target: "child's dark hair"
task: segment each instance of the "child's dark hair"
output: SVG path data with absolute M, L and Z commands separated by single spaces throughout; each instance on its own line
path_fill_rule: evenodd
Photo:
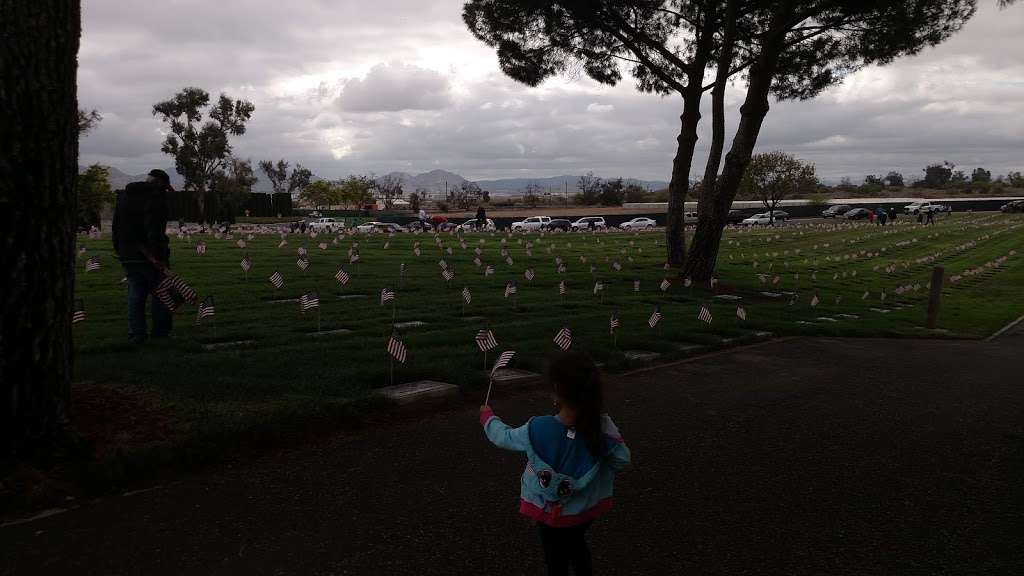
M 558 400 L 576 412 L 575 431 L 583 438 L 590 453 L 596 459 L 602 458 L 606 450 L 604 435 L 602 431 L 603 397 L 603 383 L 599 370 L 590 357 L 582 353 L 568 352 L 553 359 L 548 368 L 548 379 Z

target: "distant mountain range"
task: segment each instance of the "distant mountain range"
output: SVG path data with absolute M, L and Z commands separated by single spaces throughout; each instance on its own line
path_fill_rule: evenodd
M 575 194 L 577 182 L 581 176 L 571 175 L 563 175 L 554 177 L 536 178 L 512 178 L 475 181 L 479 186 L 493 196 L 506 196 L 522 194 L 527 185 L 534 183 L 554 195 L 564 194 L 567 187 L 570 194 Z M 446 186 L 450 189 L 459 186 L 468 180 L 459 174 L 443 170 L 438 169 L 418 174 L 403 172 L 392 172 L 385 175 L 400 178 L 407 194 L 423 188 L 436 196 L 443 196 Z M 122 189 L 129 183 L 146 179 L 146 174 L 130 175 L 114 167 L 109 167 L 110 173 L 109 180 L 113 190 Z M 623 178 L 628 183 L 635 183 L 647 189 L 654 190 L 667 188 L 669 182 L 640 180 L 631 178 Z M 171 178 L 172 187 L 180 190 L 184 185 L 184 179 L 172 168 L 164 168 Z M 255 192 L 270 192 L 269 188 L 262 178 L 254 187 Z M 87 167 L 81 166 L 79 172 L 84 172 Z M 319 176 L 314 175 L 313 180 L 322 180 Z

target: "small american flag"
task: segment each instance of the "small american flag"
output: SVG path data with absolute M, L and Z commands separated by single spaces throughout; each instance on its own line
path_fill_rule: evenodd
M 72 318 L 72 324 L 74 324 L 85 321 L 86 315 L 83 299 L 75 299 L 74 304 Z
M 668 270 L 670 269 L 670 264 L 666 262 L 663 267 L 663 269 L 667 271 Z
M 196 253 L 200 255 L 202 255 L 206 253 L 207 249 L 205 242 L 200 242 L 196 247 Z
M 390 301 L 395 300 L 395 295 L 394 291 L 393 291 L 388 288 L 384 288 L 381 292 L 380 297 L 380 301 L 381 305 L 383 305 Z
M 817 294 L 815 294 L 810 301 L 810 305 L 812 308 L 817 306 L 820 302 L 819 298 Z
M 182 301 L 195 302 L 196 298 L 196 294 L 192 288 L 183 280 L 178 276 L 169 276 L 164 277 L 152 293 L 161 301 L 168 310 L 175 311 Z
M 578 258 L 580 258 L 581 263 L 586 263 L 587 261 L 587 260 L 586 256 L 582 255 Z
M 470 304 L 472 300 L 472 297 L 470 289 L 468 287 L 464 287 L 462 294 L 463 300 L 464 300 L 466 304 Z
M 535 277 L 535 273 L 533 268 L 529 268 L 524 271 L 524 276 L 528 281 L 532 281 Z
M 214 299 L 212 295 L 208 295 L 198 306 L 196 323 L 198 324 L 202 318 L 211 317 L 216 313 Z
M 633 281 L 633 291 L 636 292 L 640 292 L 640 280 L 638 279 Z
M 738 306 L 736 312 L 736 316 L 741 320 L 746 321 L 746 313 L 744 308 L 740 306 Z
M 282 239 L 278 246 L 278 248 L 282 248 L 286 246 L 288 244 L 287 240 Z
M 571 347 L 572 341 L 572 336 L 571 332 L 567 327 L 563 327 L 554 337 L 553 341 L 561 350 L 566 351 Z
M 238 247 L 243 249 L 246 248 L 247 244 L 245 240 L 243 239 L 238 239 L 236 243 Z
M 698 315 L 699 320 L 708 324 L 712 323 L 712 316 L 710 312 L 707 307 L 702 305 Z
M 321 250 L 327 250 L 328 246 L 326 243 L 322 242 L 318 244 L 318 248 Z
M 350 278 L 349 274 L 342 268 L 335 273 L 334 277 L 341 285 L 345 285 L 349 282 Z
M 284 280 L 283 276 L 279 271 L 275 271 L 269 278 L 269 280 L 276 289 L 280 289 L 284 284 Z
M 616 261 L 617 262 L 613 262 L 612 267 L 613 269 L 617 271 L 621 271 L 621 267 L 622 268 L 620 263 Z
M 455 274 L 452 270 L 448 268 L 444 268 L 441 273 L 442 277 L 446 282 L 450 281 L 454 278 Z
M 507 265 L 511 266 L 514 262 L 510 255 L 507 258 L 506 256 L 506 261 Z
M 662 313 L 660 311 L 660 307 L 656 307 L 655 311 L 653 312 L 648 321 L 648 325 L 653 328 L 659 323 L 662 317 Z
M 564 280 L 559 282 L 559 294 L 561 295 L 565 295 L 567 290 L 566 285 Z
M 475 265 L 475 266 L 479 267 L 482 263 L 479 257 L 474 257 L 473 262 Z
M 421 255 L 421 251 L 419 247 L 415 247 L 413 251 L 414 251 L 415 256 L 417 256 L 417 257 Z
M 664 292 L 668 290 L 670 288 L 671 284 L 668 279 L 663 279 L 662 283 L 660 285 L 660 289 Z
M 600 292 L 603 291 L 604 287 L 603 283 L 601 281 L 597 281 L 594 285 L 593 290 L 593 294 L 596 295 Z
M 383 249 L 388 249 L 390 245 L 390 242 L 388 241 L 386 241 L 383 246 Z
M 403 261 L 400 265 L 400 276 L 404 277 L 405 273 L 406 275 L 407 267 L 406 265 Z
M 98 257 L 94 256 L 89 258 L 85 262 L 85 271 L 88 272 L 99 270 L 101 267 Z
M 393 332 L 387 343 L 387 351 L 394 359 L 403 364 L 406 362 L 407 352 L 405 345 L 398 337 L 397 332 Z
M 315 308 L 319 308 L 320 302 L 318 293 L 315 291 L 311 291 L 304 294 L 300 297 L 300 310 L 304 311 Z
M 492 376 L 498 370 L 503 368 L 507 366 L 515 354 L 515 351 L 505 351 L 500 354 L 493 367 L 491 373 Z
M 866 300 L 869 296 L 869 291 L 865 291 L 863 295 L 862 296 L 862 300 Z
M 305 247 L 299 247 L 297 250 L 297 255 L 300 257 L 305 257 L 308 253 Z
M 485 276 L 489 276 L 494 274 L 494 270 L 493 266 L 489 265 L 487 265 L 485 269 Z
M 504 295 L 506 299 L 511 295 L 517 294 L 517 284 L 515 280 L 511 280 L 511 281 L 507 283 L 505 288 Z
M 614 334 L 615 330 L 619 327 L 619 320 L 618 313 L 616 312 L 611 315 L 609 323 L 610 334 Z
M 497 347 L 498 344 L 494 336 L 493 332 L 485 328 L 480 330 L 479 330 L 475 337 L 475 341 L 478 347 L 481 351 L 485 352 Z
M 301 257 L 296 261 L 296 266 L 297 264 L 298 268 L 304 271 L 305 270 L 309 267 L 309 262 L 305 257 Z
M 446 269 L 449 267 L 448 266 L 447 262 L 443 259 L 438 262 L 440 268 L 442 269 Z
M 244 272 L 248 272 L 252 267 L 252 263 L 249 257 L 245 256 L 240 262 L 240 267 Z
M 350 264 L 354 264 L 360 261 L 360 256 L 358 253 L 354 253 L 350 258 Z
M 478 247 L 477 246 L 474 250 L 475 255 L 478 256 L 482 255 L 482 250 Z

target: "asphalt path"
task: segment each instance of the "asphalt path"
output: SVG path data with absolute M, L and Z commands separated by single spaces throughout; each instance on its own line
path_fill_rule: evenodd
M 618 478 L 615 509 L 595 524 L 590 535 L 598 574 L 1024 574 L 1024 353 L 1020 331 L 991 342 L 886 340 L 788 339 L 730 351 L 609 380 L 610 409 L 633 452 L 634 464 Z M 348 437 L 330 438 L 137 493 L 99 499 L 54 516 L 0 528 L 0 574 L 418 574 L 541 574 L 543 569 L 534 527 L 515 513 L 522 456 L 495 449 L 484 440 L 473 408 L 445 411 L 414 422 L 383 426 Z M 545 392 L 500 393 L 492 401 L 499 415 L 514 423 L 552 408 Z

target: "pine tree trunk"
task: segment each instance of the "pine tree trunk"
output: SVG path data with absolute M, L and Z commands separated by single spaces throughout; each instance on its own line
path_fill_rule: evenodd
M 698 219 L 703 218 L 714 194 L 718 171 L 721 165 L 725 136 L 725 111 L 724 98 L 735 49 L 736 19 L 736 0 L 728 0 L 724 22 L 725 29 L 716 65 L 716 74 L 715 85 L 712 91 L 712 138 L 704 176 L 700 188 L 700 194 L 698 200 Z
M 769 110 L 768 96 L 778 61 L 778 52 L 781 48 L 781 38 L 774 43 L 768 43 L 758 61 L 750 70 L 747 94 L 741 109 L 741 118 L 729 152 L 726 156 L 722 173 L 716 180 L 714 190 L 709 192 L 695 231 L 690 253 L 683 273 L 694 281 L 703 282 L 710 280 L 716 267 L 718 253 L 728 214 L 752 155 L 762 123 Z
M 681 127 L 677 142 L 677 152 L 674 158 L 671 179 L 669 187 L 669 198 L 667 214 L 666 234 L 667 262 L 674 267 L 682 267 L 686 259 L 684 206 L 689 185 L 689 173 L 698 137 L 697 128 L 700 119 L 699 96 L 695 103 L 690 98 L 684 99 L 684 112 L 680 117 Z
M 80 6 L 78 0 L 0 0 L 0 205 L 0 268 L 5 276 L 0 284 L 0 461 L 16 455 L 29 455 L 59 437 L 66 419 L 72 368 L 72 341 L 70 320 L 74 277 L 74 256 L 78 147 L 76 81 L 80 26 Z

